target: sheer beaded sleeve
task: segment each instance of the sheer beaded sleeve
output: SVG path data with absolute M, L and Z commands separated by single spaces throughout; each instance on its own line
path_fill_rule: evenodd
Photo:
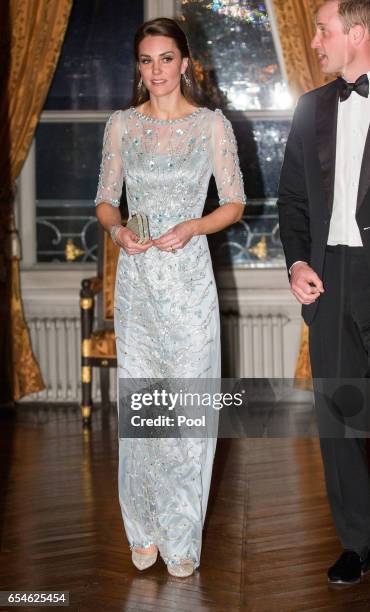
M 107 202 L 116 207 L 119 206 L 122 192 L 122 188 L 124 177 L 124 173 L 122 153 L 122 111 L 117 111 L 111 115 L 106 124 L 103 142 L 102 158 L 101 162 L 99 180 L 97 194 L 95 200 L 95 205 L 103 202 Z
M 237 144 L 231 123 L 223 114 L 221 110 L 217 109 L 214 114 L 213 132 L 212 137 L 213 161 L 213 173 L 215 178 L 218 191 L 220 205 L 232 202 L 237 202 L 246 204 L 242 174 L 241 174 L 237 149 Z

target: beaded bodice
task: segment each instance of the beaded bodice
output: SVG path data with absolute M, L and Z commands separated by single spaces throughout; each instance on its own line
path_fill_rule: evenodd
M 220 110 L 213 112 L 206 108 L 200 108 L 182 119 L 161 120 L 148 117 L 131 107 L 126 111 L 116 111 L 108 120 L 105 132 L 101 169 L 96 203 L 106 201 L 117 207 L 119 203 L 123 182 L 125 181 L 130 215 L 138 211 L 149 215 L 152 233 L 158 223 L 163 231 L 163 223 L 172 225 L 174 220 L 201 216 L 211 173 L 215 175 L 221 204 L 232 201 L 245 202 L 242 179 L 239 167 L 235 139 L 231 125 Z

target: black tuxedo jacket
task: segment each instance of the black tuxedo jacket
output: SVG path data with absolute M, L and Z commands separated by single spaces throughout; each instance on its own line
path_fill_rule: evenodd
M 281 240 L 283 245 L 288 270 L 295 261 L 301 260 L 308 262 L 322 280 L 322 277 L 334 195 L 334 187 L 338 106 L 339 93 L 336 81 L 301 96 L 296 109 L 288 141 L 280 180 L 278 204 Z M 356 218 L 370 269 L 370 129 L 369 129 L 363 157 L 358 193 Z M 312 323 L 319 303 L 318 299 L 314 304 L 302 307 L 302 315 L 307 324 Z

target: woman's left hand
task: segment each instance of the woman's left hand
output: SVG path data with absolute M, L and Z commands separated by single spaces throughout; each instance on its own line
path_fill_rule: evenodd
M 154 246 L 163 251 L 167 251 L 169 252 L 181 249 L 188 243 L 195 234 L 194 220 L 187 220 L 175 226 L 169 230 L 159 238 L 152 241 L 153 245 Z

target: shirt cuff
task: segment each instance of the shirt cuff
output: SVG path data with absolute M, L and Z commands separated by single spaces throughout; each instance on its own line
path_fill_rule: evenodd
M 297 260 L 297 261 L 293 263 L 291 267 L 290 267 L 288 272 L 290 277 L 292 270 L 295 265 L 299 263 L 303 263 L 307 264 L 307 262 L 301 260 Z

